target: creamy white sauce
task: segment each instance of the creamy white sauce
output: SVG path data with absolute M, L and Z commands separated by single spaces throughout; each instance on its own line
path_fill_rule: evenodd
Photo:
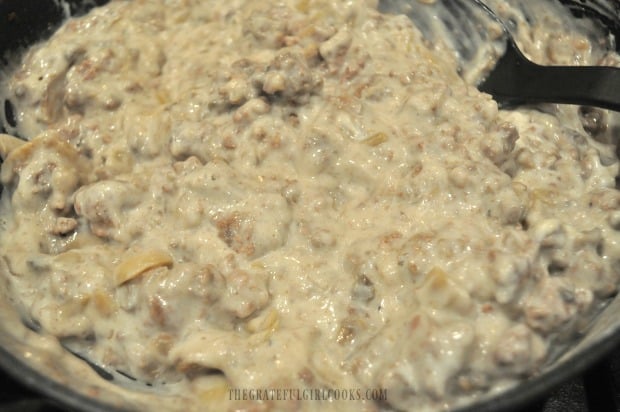
M 17 126 L 9 131 L 33 139 L 9 153 L 2 166 L 3 200 L 0 248 L 11 272 L 9 280 L 21 312 L 104 369 L 119 371 L 166 392 L 176 392 L 219 407 L 228 407 L 228 388 L 387 388 L 388 402 L 233 402 L 234 407 L 376 410 L 383 406 L 419 411 L 444 409 L 537 373 L 557 347 L 574 340 L 603 301 L 617 292 L 620 215 L 614 179 L 619 171 L 609 128 L 589 126 L 594 138 L 585 131 L 576 107 L 548 106 L 507 111 L 458 76 L 455 55 L 443 44 L 428 44 L 406 16 L 381 15 L 366 1 L 207 2 L 184 0 L 112 2 L 66 24 L 48 41 L 32 49 L 1 89 L 15 107 Z M 596 52 L 586 36 L 563 28 L 561 19 L 543 18 L 518 32 L 523 49 L 541 63 L 592 64 L 617 58 Z

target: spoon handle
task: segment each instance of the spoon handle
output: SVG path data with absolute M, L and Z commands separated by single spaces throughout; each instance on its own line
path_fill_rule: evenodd
M 507 51 L 498 62 L 494 69 L 478 88 L 482 91 L 491 94 L 498 102 L 508 104 L 533 103 L 555 103 L 574 104 L 600 107 L 620 112 L 620 68 L 599 66 L 543 66 L 533 63 L 521 54 L 511 40 L 507 42 Z

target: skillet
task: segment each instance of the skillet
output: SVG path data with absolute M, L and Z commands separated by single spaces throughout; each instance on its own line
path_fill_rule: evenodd
M 168 404 L 178 406 L 178 400 L 166 394 L 157 393 L 124 380 L 123 385 L 128 391 L 115 384 L 123 379 L 67 351 L 53 338 L 39 334 L 36 326 L 23 321 L 12 306 L 11 298 L 6 292 L 6 286 L 0 279 L 0 367 L 20 382 L 54 400 L 65 408 L 88 411 L 116 411 L 147 408 L 155 404 L 164 409 Z M 538 375 L 500 394 L 491 394 L 458 411 L 462 412 L 485 411 L 510 411 L 524 407 L 541 398 L 562 383 L 587 369 L 620 345 L 620 296 L 609 304 L 576 346 L 563 354 L 549 367 Z M 83 14 L 93 7 L 104 4 L 108 0 L 0 0 L 0 70 L 6 70 L 15 62 L 21 50 L 37 41 L 48 37 L 67 17 Z M 616 39 L 620 40 L 620 0 L 559 0 L 577 18 L 591 19 Z M 7 124 L 14 126 L 15 118 L 11 103 L 0 98 L 3 112 L 0 116 Z M 610 44 L 620 52 L 620 41 Z M 0 271 L 7 270 L 0 263 Z

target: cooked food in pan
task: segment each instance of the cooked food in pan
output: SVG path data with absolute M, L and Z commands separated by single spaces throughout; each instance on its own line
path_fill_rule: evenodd
M 583 332 L 594 314 L 616 293 L 620 274 L 620 200 L 614 180 L 619 171 L 609 114 L 603 110 L 563 106 L 505 109 L 460 77 L 456 56 L 444 43 L 429 43 L 407 17 L 379 13 L 372 1 L 304 0 L 260 1 L 149 0 L 112 2 L 80 18 L 70 19 L 52 38 L 33 47 L 3 80 L 0 93 L 8 101 L 4 121 L 8 134 L 0 137 L 2 186 L 0 250 L 15 305 L 29 322 L 101 368 L 168 394 L 178 393 L 200 406 L 265 409 L 438 410 L 459 405 L 533 375 Z M 619 64 L 618 55 L 597 51 L 586 34 L 565 25 L 560 9 L 527 25 L 522 11 L 500 1 L 490 3 L 519 25 L 520 46 L 537 62 L 551 64 Z M 319 389 L 355 389 L 354 402 L 333 399 L 236 399 L 228 395 L 241 388 L 295 388 L 308 395 Z

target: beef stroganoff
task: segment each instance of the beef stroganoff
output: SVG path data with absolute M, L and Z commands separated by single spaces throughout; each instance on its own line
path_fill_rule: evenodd
M 610 114 L 600 110 L 555 105 L 506 110 L 459 76 L 457 57 L 443 44 L 430 44 L 405 16 L 380 14 L 374 1 L 302 0 L 258 1 L 138 0 L 113 2 L 66 22 L 50 39 L 32 48 L 2 83 L 0 92 L 12 105 L 16 122 L 5 121 L 9 133 L 27 138 L 28 143 L 4 134 L 0 140 L 2 195 L 0 244 L 15 304 L 26 318 L 95 364 L 154 387 L 195 397 L 197 407 L 270 409 L 439 410 L 449 408 L 538 373 L 559 348 L 576 339 L 605 301 L 616 293 L 620 274 L 620 214 L 615 179 L 619 169 Z M 528 27 L 520 12 L 501 0 L 491 3 L 520 23 L 519 40 L 526 53 L 541 64 L 620 64 L 617 54 L 597 51 L 588 36 L 563 25 L 562 15 L 542 18 Z M 357 402 L 229 400 L 229 388 L 384 388 L 388 400 L 361 399 Z

